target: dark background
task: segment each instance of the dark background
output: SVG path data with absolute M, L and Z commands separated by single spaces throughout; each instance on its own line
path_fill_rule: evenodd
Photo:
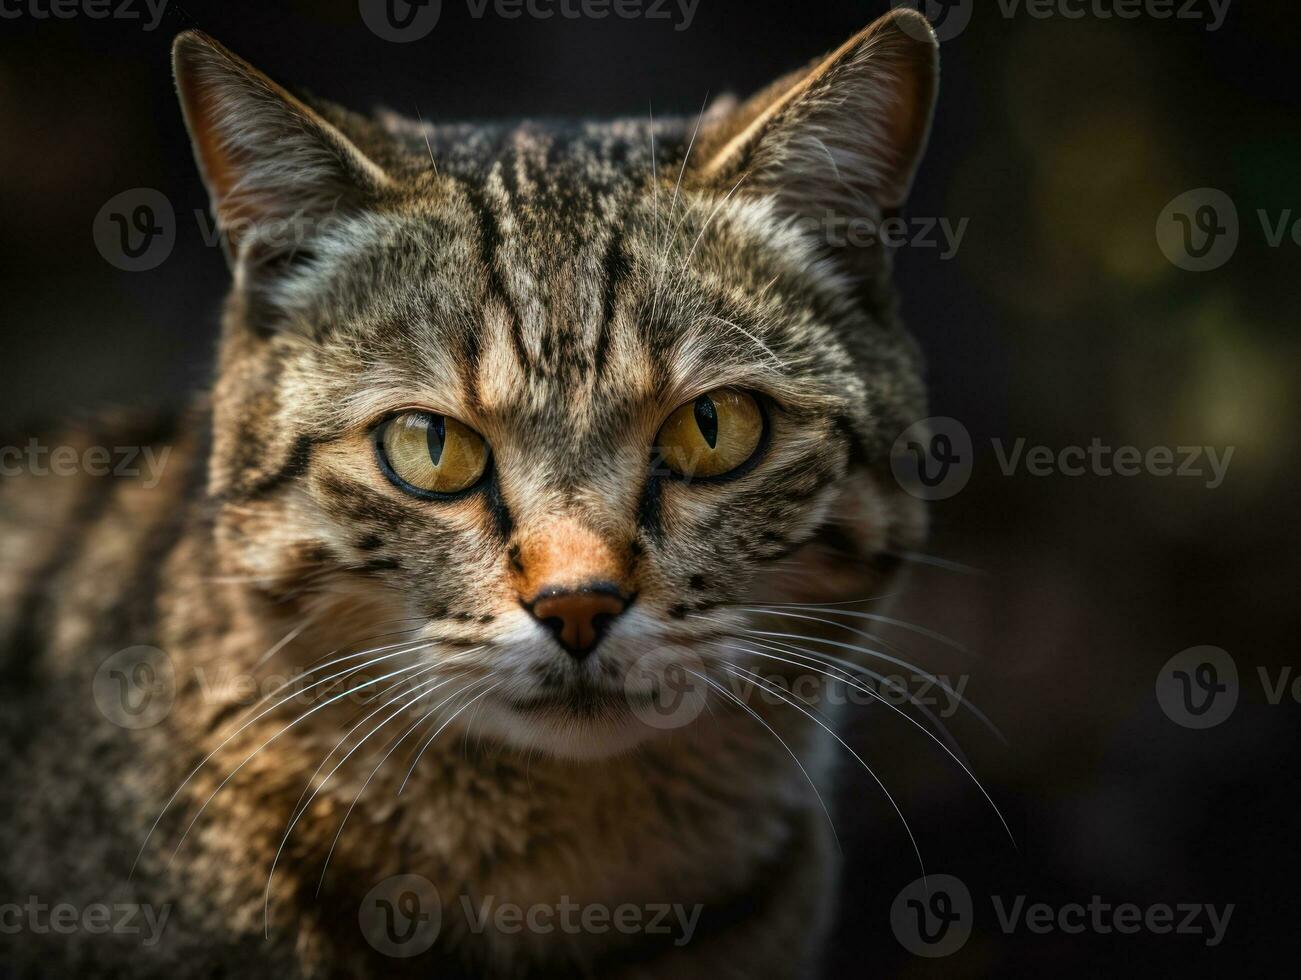
M 928 353 L 934 413 L 961 419 L 975 440 L 974 479 L 963 493 L 935 505 L 930 555 L 965 569 L 918 562 L 900 614 L 957 637 L 976 654 L 968 660 L 906 632 L 892 635 L 926 668 L 970 676 L 967 693 L 1007 735 L 1006 746 L 961 715 L 951 727 L 1018 837 L 1014 851 L 979 793 L 933 743 L 882 710 L 855 709 L 850 740 L 899 798 L 931 870 L 960 876 L 975 897 L 975 931 L 963 950 L 942 960 L 909 955 L 890 932 L 890 901 L 918 873 L 905 834 L 871 779 L 846 767 L 837 822 L 845 846 L 844 903 L 828 976 L 1251 975 L 1296 958 L 1299 704 L 1268 705 L 1256 668 L 1300 667 L 1296 562 L 1297 303 L 1301 245 L 1268 248 L 1255 211 L 1301 213 L 1301 118 L 1290 5 L 1235 2 L 1218 33 L 1188 21 L 1001 17 L 996 3 L 979 0 L 969 29 L 944 45 L 940 110 L 910 213 L 970 222 L 958 257 L 943 262 L 937 249 L 903 248 L 897 262 L 905 313 Z M 880 2 L 703 0 L 688 31 L 659 20 L 471 20 L 462 2 L 446 0 L 438 29 L 418 44 L 387 44 L 361 25 L 355 0 L 271 3 L 186 0 L 152 33 L 129 21 L 0 19 L 0 414 L 7 429 L 114 405 L 176 405 L 208 378 L 226 269 L 219 249 L 206 245 L 194 211 L 206 206 L 171 89 L 167 47 L 174 32 L 196 23 L 276 78 L 361 109 L 383 104 L 436 121 L 501 116 L 691 114 L 709 93 L 746 93 L 841 42 L 887 8 Z M 1208 950 L 1199 936 L 1002 933 L 988 896 L 1010 901 L 1235 904 L 1224 944 Z M 1217 490 L 1191 478 L 1001 475 L 990 438 L 1049 445 L 1234 446 L 1228 478 Z M 100 258 L 90 233 L 97 211 L 116 193 L 141 186 L 161 189 L 178 211 L 178 243 L 166 262 L 149 272 L 122 273 Z M 1205 732 L 1182 729 L 1161 712 L 1153 692 L 1160 669 L 1178 651 L 1207 643 L 1230 651 L 1242 678 L 1240 705 L 1227 722 Z M 1189 273 L 1165 260 L 1155 236 L 1157 214 L 1181 192 L 1209 185 L 1231 195 L 1243 220 L 1235 257 L 1215 272 Z

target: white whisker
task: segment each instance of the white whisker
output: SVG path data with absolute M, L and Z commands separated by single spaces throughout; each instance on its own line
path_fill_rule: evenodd
M 208 805 L 239 771 L 269 745 L 304 720 L 339 700 L 365 688 L 416 669 L 419 665 L 411 665 L 362 683 L 333 697 L 301 714 L 251 753 L 223 779 L 199 808 L 187 826 L 168 861 L 168 867 L 176 857 L 193 827 Z
M 983 785 L 962 758 L 922 724 L 866 686 L 858 684 L 852 677 L 838 677 L 826 671 L 816 671 L 833 680 L 838 680 L 880 701 L 931 739 L 956 762 L 979 790 L 995 813 L 1012 843 L 1015 849 L 1018 846 L 1007 822 L 997 805 Z M 730 647 L 756 656 L 780 661 L 790 665 L 804 668 L 802 664 L 787 659 L 740 647 Z
M 883 792 L 903 824 L 906 833 L 913 847 L 924 881 L 926 874 L 923 859 L 915 837 L 898 803 L 871 767 L 860 757 L 858 753 L 827 724 L 810 711 L 802 707 L 774 686 L 770 684 L 759 675 L 724 661 L 722 665 L 736 676 L 748 676 L 757 681 L 760 686 L 799 711 L 818 725 L 840 744 L 868 773 Z
M 785 741 L 760 715 L 729 691 L 709 678 L 687 668 L 686 672 L 702 680 L 743 709 L 770 733 L 774 736 L 795 762 L 812 789 L 826 817 L 838 849 L 843 852 L 831 814 L 816 784 L 799 758 Z

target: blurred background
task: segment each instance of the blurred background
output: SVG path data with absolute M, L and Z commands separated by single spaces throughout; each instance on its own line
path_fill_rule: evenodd
M 1295 15 L 1286 3 L 1228 3 L 1195 2 L 1195 18 L 1102 17 L 1111 3 L 1067 2 L 1083 16 L 1033 16 L 1016 3 L 932 4 L 970 22 L 943 42 L 940 110 L 909 215 L 967 224 L 952 256 L 939 232 L 896 256 L 905 316 L 927 350 L 934 414 L 959 420 L 973 441 L 969 484 L 933 506 L 934 536 L 914 566 L 900 614 L 962 641 L 970 657 L 907 631 L 890 635 L 922 666 L 953 678 L 1004 734 L 1006 745 L 963 711 L 946 722 L 1018 838 L 1014 850 L 980 793 L 935 744 L 883 709 L 851 708 L 850 740 L 900 800 L 930 869 L 959 877 L 973 897 L 971 937 L 949 956 L 924 959 L 904 949 L 891 926 L 891 902 L 919 874 L 905 832 L 871 779 L 847 766 L 838 789 L 845 862 L 842 911 L 827 976 L 1144 975 L 1175 970 L 1186 976 L 1258 975 L 1295 948 L 1301 704 L 1289 693 L 1272 705 L 1273 684 L 1301 673 L 1296 556 L 1301 545 L 1296 503 L 1301 231 L 1301 87 L 1295 83 Z M 708 94 L 747 93 L 831 48 L 889 8 L 885 0 L 700 0 L 688 25 L 674 2 L 668 20 L 472 18 L 464 2 L 445 0 L 437 28 L 419 43 L 391 44 L 364 26 L 355 0 L 170 3 L 160 24 L 139 0 L 140 20 L 36 17 L 46 0 L 6 0 L 0 32 L 0 409 L 7 430 L 118 406 L 175 406 L 208 380 L 227 269 L 202 215 L 206 208 L 172 90 L 167 48 L 176 31 L 197 24 L 276 78 L 360 109 L 384 105 L 437 122 L 505 116 L 693 114 Z M 1003 930 L 991 900 L 1027 902 L 1235 906 L 1221 944 L 1209 948 L 1204 935 Z M 1234 454 L 1220 486 L 1209 477 L 1003 474 L 993 446 L 1011 446 L 1208 447 Z M 176 210 L 175 243 L 162 263 L 138 273 L 114 268 L 97 249 L 92 229 L 107 201 L 137 187 L 160 190 Z M 1192 730 L 1161 709 L 1155 692 L 1176 653 L 1207 644 L 1225 649 L 1238 669 L 1238 706 L 1215 727 Z M 1238 246 L 1217 268 L 1191 272 L 1167 206 L 1203 187 L 1226 194 L 1238 213 Z M 1196 224 L 1204 194 L 1181 207 Z

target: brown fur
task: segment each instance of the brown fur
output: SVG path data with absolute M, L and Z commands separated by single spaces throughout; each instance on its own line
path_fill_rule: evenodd
M 888 556 L 920 538 L 924 516 L 888 478 L 888 445 L 924 406 L 916 352 L 896 319 L 885 253 L 843 254 L 796 223 L 827 208 L 869 215 L 901 204 L 924 144 L 934 88 L 934 49 L 897 13 L 862 32 L 816 68 L 745 106 L 717 108 L 697 122 L 458 127 L 362 117 L 288 92 L 201 34 L 177 40 L 178 89 L 235 271 L 213 397 L 181 426 L 163 484 L 16 481 L 4 487 L 0 619 L 7 629 L 6 664 L 25 703 L 7 700 L 6 892 L 88 903 L 119 892 L 176 909 L 159 948 L 144 952 L 127 937 L 79 937 L 60 946 L 26 935 L 17 963 L 140 975 L 772 977 L 810 976 L 832 913 L 836 871 L 826 821 L 788 750 L 825 786 L 832 750 L 805 716 L 755 698 L 746 710 L 707 690 L 710 711 L 666 732 L 638 720 L 635 708 L 683 659 L 723 683 L 730 659 L 773 670 L 730 650 L 758 620 L 752 605 L 877 595 Z M 762 402 L 768 429 L 752 464 L 728 481 L 681 481 L 654 471 L 655 434 L 674 408 L 718 387 L 743 387 Z M 449 500 L 420 500 L 384 476 L 373 447 L 376 425 L 411 409 L 455 417 L 484 436 L 494 455 L 484 487 Z M 523 906 L 682 903 L 704 909 L 690 943 L 588 930 L 576 935 L 472 930 L 464 910 L 490 896 Z M 362 940 L 358 909 L 371 888 L 392 874 L 422 874 L 442 894 L 442 927 L 433 950 L 411 960 L 386 958 Z M 151 728 L 115 728 L 85 694 L 105 656 L 138 643 L 166 650 L 176 681 L 171 710 Z M 605 581 L 636 599 L 587 661 L 570 659 L 526 609 L 541 591 Z M 291 218 L 308 228 L 288 243 L 275 233 Z M 306 673 L 277 696 L 275 679 Z M 806 152 L 816 142 L 836 167 Z

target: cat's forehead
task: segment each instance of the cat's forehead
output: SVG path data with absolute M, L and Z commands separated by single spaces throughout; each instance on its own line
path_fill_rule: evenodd
M 830 310 L 844 285 L 823 269 L 813 247 L 772 214 L 769 204 L 739 195 L 709 194 L 661 180 L 676 151 L 668 128 L 655 132 L 653 168 L 649 123 L 606 124 L 558 130 L 531 126 L 429 132 L 430 145 L 418 144 L 439 159 L 438 174 L 380 217 L 370 215 L 342 231 L 337 262 L 321 270 L 305 289 L 322 317 L 342 326 L 331 352 L 350 421 L 404 400 L 512 433 L 552 431 L 563 425 L 574 441 L 624 431 L 638 418 L 652 419 L 713 387 L 736 386 L 839 402 L 852 392 L 853 363 Z

